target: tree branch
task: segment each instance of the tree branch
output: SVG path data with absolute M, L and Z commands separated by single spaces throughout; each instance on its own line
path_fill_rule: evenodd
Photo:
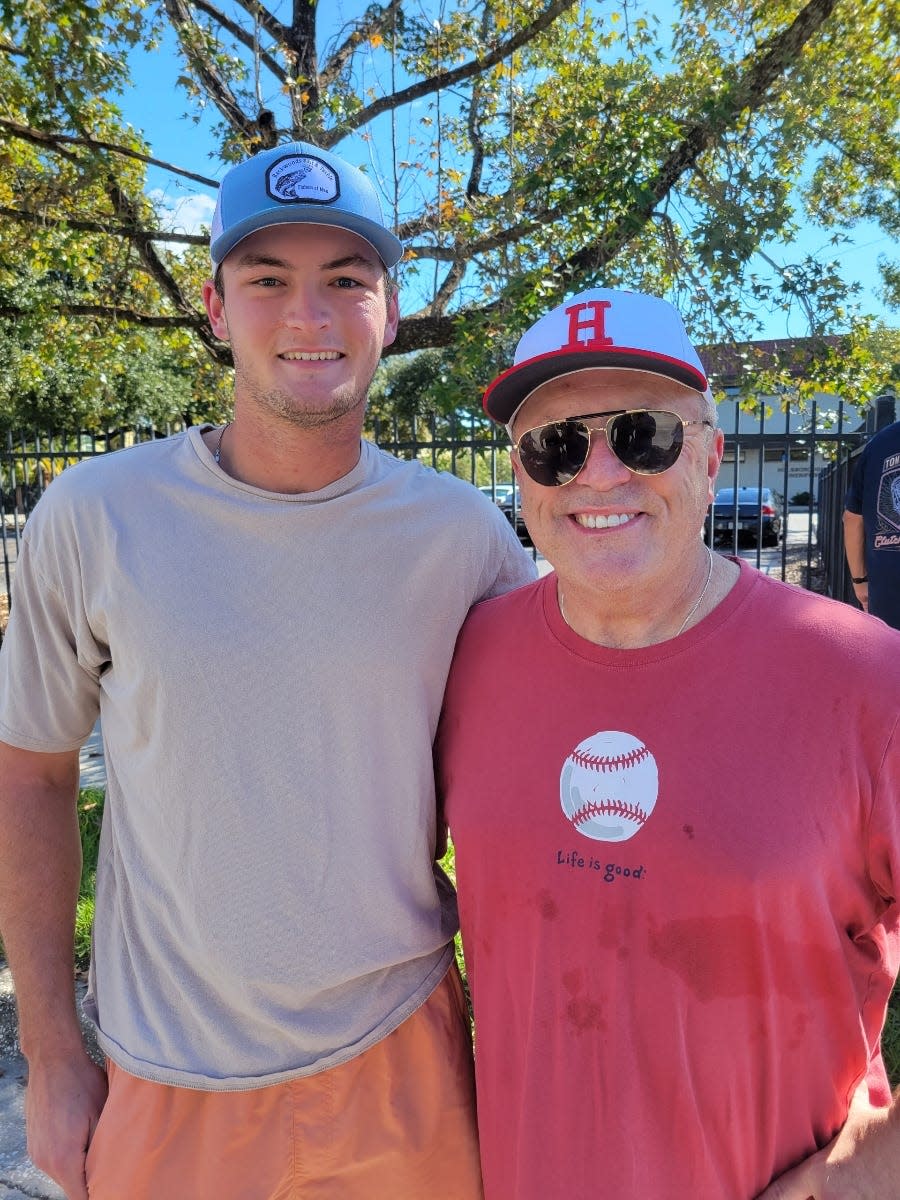
M 769 39 L 752 58 L 745 59 L 731 85 L 716 98 L 715 106 L 700 119 L 683 126 L 682 138 L 644 186 L 635 205 L 605 229 L 593 243 L 569 257 L 562 268 L 571 278 L 598 273 L 658 214 L 658 208 L 685 173 L 696 168 L 699 158 L 733 129 L 744 111 L 756 112 L 810 40 L 830 17 L 838 0 L 810 0 L 787 29 Z M 417 253 L 454 264 L 430 309 L 404 318 L 388 355 L 453 344 L 461 320 L 491 317 L 509 306 L 508 293 L 490 304 L 446 314 L 444 297 L 456 286 L 467 259 L 525 237 L 529 231 L 565 216 L 567 200 L 532 216 L 512 228 L 467 246 L 465 257 L 461 248 L 420 247 Z M 163 317 L 102 305 L 71 305 L 57 310 L 73 316 L 105 316 L 158 328 L 190 328 L 196 332 L 216 362 L 228 361 L 229 350 L 213 338 L 203 314 L 189 305 L 153 249 L 153 236 L 136 233 L 135 239 L 145 263 L 179 312 Z M 575 1 L 556 0 L 538 20 L 486 57 L 452 72 L 445 72 L 383 100 L 351 118 L 355 128 L 379 113 L 483 71 L 527 41 L 526 33 L 536 34 Z M 134 223 L 138 214 L 124 196 L 118 198 L 118 210 Z M 184 13 L 185 0 L 164 0 L 167 10 Z M 65 153 L 48 134 L 33 130 L 35 137 Z M 328 63 L 337 69 L 338 54 L 351 51 L 350 39 Z M 406 233 L 423 230 L 422 222 L 407 222 Z M 469 192 L 479 185 L 475 167 L 469 177 Z M 0 309 L 0 317 L 23 315 L 9 307 Z M 333 143 L 349 129 L 350 125 L 329 134 Z M 239 113 L 238 130 L 246 130 L 247 120 Z M 90 139 L 70 139 L 90 145 Z M 189 36 L 189 26 L 178 33 Z
M 723 98 L 713 119 L 694 124 L 648 186 L 647 199 L 599 241 L 570 257 L 561 269 L 570 276 L 591 271 L 606 265 L 654 215 L 654 210 L 685 171 L 692 167 L 703 152 L 715 143 L 745 109 L 756 110 L 762 103 L 771 87 L 796 59 L 803 47 L 828 20 L 838 0 L 810 0 L 789 28 L 769 40 L 762 54 Z M 427 346 L 442 346 L 452 343 L 456 321 L 468 316 L 487 316 L 500 310 L 505 302 L 502 296 L 498 301 L 467 313 L 463 311 L 450 317 L 426 314 L 403 320 L 391 352 L 401 353 Z
M 559 15 L 576 4 L 579 0 L 554 0 L 542 14 L 527 26 L 500 44 L 489 54 L 452 70 L 444 71 L 390 95 L 385 96 L 354 113 L 324 136 L 323 143 L 326 149 L 333 146 L 350 132 L 370 122 L 382 113 L 396 109 L 425 96 L 450 87 L 483 73 L 526 45 L 553 23 Z
M 166 315 L 148 313 L 126 307 L 104 304 L 65 303 L 52 306 L 51 311 L 59 315 L 75 318 L 97 318 L 128 323 L 142 327 L 164 330 L 189 329 L 201 337 L 207 350 L 215 361 L 229 366 L 232 362 L 230 347 L 212 337 L 205 314 L 196 310 Z M 458 322 L 455 316 L 429 315 L 405 317 L 400 323 L 397 340 L 383 353 L 390 355 L 407 353 L 412 350 L 452 344 Z M 21 320 L 30 315 L 30 310 L 17 306 L 0 304 L 0 319 Z
M 378 11 L 369 11 L 364 19 L 358 22 L 352 32 L 330 57 L 319 73 L 320 87 L 326 91 L 343 71 L 355 50 L 363 42 L 370 41 L 375 34 L 383 34 L 389 29 L 393 30 L 393 22 L 398 12 L 402 12 L 402 0 L 392 0 L 385 8 Z
M 260 60 L 282 85 L 287 81 L 287 74 L 281 64 L 267 52 L 261 49 L 253 35 L 207 0 L 189 0 L 191 7 L 202 12 L 222 28 L 231 34 L 234 39 L 253 52 L 259 50 Z M 286 42 L 287 30 L 270 14 L 259 5 L 243 4 L 242 6 L 251 18 L 255 19 L 257 13 L 264 14 L 268 21 L 259 20 L 260 26 L 278 42 Z
M 485 149 L 481 130 L 480 119 L 483 94 L 483 78 L 479 75 L 473 82 L 470 102 L 467 115 L 467 128 L 472 150 L 472 163 L 465 193 L 470 201 L 481 194 L 481 183 L 485 158 Z M 486 4 L 482 16 L 481 34 L 486 43 L 490 30 L 490 11 Z
M 396 340 L 383 352 L 386 357 L 406 353 L 424 348 L 448 346 L 452 344 L 458 331 L 459 315 L 452 315 L 424 313 L 402 318 L 399 325 Z
M 457 262 L 452 265 L 427 311 L 429 315 L 442 315 L 456 292 L 464 277 L 466 269 L 466 264 L 462 262 Z
M 68 145 L 83 146 L 89 149 L 103 150 L 159 167 L 172 173 L 213 188 L 218 188 L 218 181 L 184 169 L 146 154 L 100 139 L 84 136 L 78 136 L 40 130 L 0 117 L 0 129 L 5 129 L 14 136 L 65 155 L 74 161 L 78 161 L 77 156 L 69 153 L 62 148 Z
M 272 13 L 256 0 L 234 0 L 235 5 L 245 11 L 250 19 L 254 20 L 277 43 L 284 43 L 286 39 L 286 27 Z M 232 27 L 232 23 L 221 10 L 207 0 L 189 0 L 190 4 L 233 32 L 242 27 L 238 26 Z
M 830 17 L 839 0 L 811 0 L 788 28 L 768 41 L 762 54 L 720 98 L 713 116 L 709 120 L 697 122 L 689 128 L 679 144 L 644 190 L 644 198 L 623 218 L 598 241 L 571 256 L 560 268 L 565 274 L 572 276 L 604 268 L 650 220 L 656 207 L 668 194 L 682 175 L 694 166 L 701 155 L 717 142 L 744 110 L 755 111 L 764 101 L 769 90 L 795 60 L 804 46 Z
M 288 53 L 291 59 L 292 73 L 301 85 L 302 91 L 298 94 L 296 88 L 292 89 L 294 93 L 295 115 L 302 119 L 305 110 L 317 111 L 319 107 L 321 94 L 316 49 L 316 36 L 315 27 L 317 0 L 294 0 L 291 26 L 286 36 Z
M 185 0 L 163 0 L 166 11 L 175 30 L 188 63 L 197 74 L 215 105 L 228 123 L 249 142 L 256 135 L 256 123 L 244 113 L 227 84 L 204 52 L 199 48 L 204 34 L 194 20 Z
M 558 205 L 551 208 L 544 208 L 534 213 L 527 219 L 487 237 L 460 245 L 445 247 L 409 244 L 409 238 L 414 234 L 426 232 L 429 227 L 424 217 L 405 223 L 396 235 L 405 243 L 407 252 L 419 258 L 450 262 L 461 261 L 517 242 L 562 218 L 570 210 L 568 205 Z M 582 202 L 576 197 L 571 206 L 578 207 Z
M 139 255 L 146 268 L 168 297 L 171 303 L 193 322 L 198 314 L 196 308 L 189 303 L 177 281 L 160 258 L 152 241 L 148 239 L 141 239 L 136 242 Z M 124 214 L 132 224 L 137 225 L 138 215 L 137 206 L 126 194 L 114 179 L 109 179 L 108 190 L 116 212 Z M 209 352 L 215 353 L 218 343 L 205 319 L 200 325 L 195 326 L 197 335 Z
M 645 190 L 645 199 L 598 240 L 570 257 L 560 269 L 571 277 L 602 268 L 618 254 L 655 215 L 657 207 L 684 173 L 694 167 L 701 154 L 718 140 L 745 108 L 757 109 L 772 86 L 796 58 L 805 44 L 831 15 L 838 0 L 812 0 L 789 28 L 770 40 L 756 61 L 735 84 L 719 105 L 715 119 L 693 124 Z M 427 230 L 428 224 L 422 217 L 406 223 L 398 231 L 398 236 L 407 243 L 407 251 L 417 257 L 440 261 L 456 262 L 518 242 L 544 226 L 564 217 L 569 208 L 563 204 L 534 213 L 529 219 L 489 237 L 461 246 L 441 247 L 408 244 L 410 238 Z
M 135 242 L 149 241 L 189 245 L 206 246 L 210 240 L 207 236 L 198 234 L 182 234 L 160 230 L 154 230 L 122 225 L 109 225 L 98 222 L 74 218 L 50 216 L 31 210 L 17 210 L 0 206 L 0 216 L 15 221 L 20 221 L 44 227 L 70 229 L 101 234 L 115 238 L 128 239 Z
M 52 311 L 60 315 L 76 317 L 96 317 L 138 325 L 144 327 L 162 329 L 175 329 L 198 326 L 205 317 L 196 312 L 194 321 L 184 315 L 175 314 L 169 315 L 152 314 L 118 306 L 101 304 L 66 303 L 52 306 Z M 28 310 L 9 305 L 0 305 L 0 318 L 19 320 L 28 315 Z

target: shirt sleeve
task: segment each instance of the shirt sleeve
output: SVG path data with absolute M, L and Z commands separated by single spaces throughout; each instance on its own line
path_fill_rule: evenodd
M 860 456 L 853 471 L 852 477 L 846 494 L 844 506 L 846 510 L 861 516 L 863 509 L 863 494 L 866 458 L 865 451 Z
M 55 753 L 79 747 L 89 735 L 99 712 L 99 679 L 109 652 L 94 636 L 83 605 L 83 590 L 77 569 L 64 570 L 62 558 L 77 564 L 77 555 L 61 555 L 61 530 L 55 526 L 46 497 L 28 522 L 15 572 L 11 611 L 0 654 L 0 738 L 19 748 Z
M 511 525 L 499 510 L 492 505 L 496 513 L 492 514 L 495 527 L 499 533 L 499 553 L 496 561 L 500 563 L 493 577 L 477 598 L 481 600 L 500 595 L 533 581 L 539 576 L 534 558 L 523 547 Z

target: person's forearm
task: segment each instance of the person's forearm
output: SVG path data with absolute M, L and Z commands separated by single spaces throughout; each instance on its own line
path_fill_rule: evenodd
M 851 577 L 860 578 L 866 574 L 865 559 L 865 548 L 864 523 L 861 515 L 845 511 L 843 516 L 844 538 L 845 552 Z
M 855 597 L 861 608 L 868 611 L 868 582 L 865 561 L 865 530 L 862 516 L 845 510 L 843 517 L 844 545 L 846 557 Z
M 73 970 L 74 919 L 81 869 L 81 850 L 77 817 L 78 755 L 31 755 L 0 746 L 0 828 L 4 830 L 0 845 L 0 931 L 13 976 L 19 1014 L 20 1043 L 24 1054 L 31 1060 L 64 1057 L 81 1048 L 81 1034 L 75 1006 Z

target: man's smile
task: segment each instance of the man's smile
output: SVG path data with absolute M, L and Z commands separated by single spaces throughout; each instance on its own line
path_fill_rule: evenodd
M 584 527 L 594 529 L 601 529 L 617 527 L 625 524 L 636 517 L 638 513 L 624 513 L 603 514 L 575 513 L 571 515 L 577 524 Z

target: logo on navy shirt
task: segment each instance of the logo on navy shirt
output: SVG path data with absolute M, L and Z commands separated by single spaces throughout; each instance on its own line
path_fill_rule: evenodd
M 894 454 L 884 460 L 878 491 L 876 506 L 878 525 L 874 539 L 874 549 L 900 549 L 900 455 Z

